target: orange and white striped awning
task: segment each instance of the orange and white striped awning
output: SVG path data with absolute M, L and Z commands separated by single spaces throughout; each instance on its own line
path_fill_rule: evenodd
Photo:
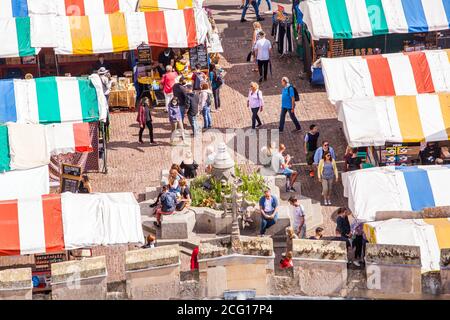
M 206 33 L 197 31 L 205 28 L 202 21 L 197 22 L 195 10 L 190 8 L 183 10 L 173 10 L 149 12 L 123 13 L 89 16 L 75 16 L 55 17 L 56 46 L 55 50 L 56 54 L 68 55 L 73 54 L 90 54 L 127 51 L 135 49 L 143 42 L 154 46 L 178 48 L 194 47 L 205 41 L 203 34 Z
M 204 2 L 197 0 L 141 0 L 139 2 L 138 11 L 144 12 L 166 10 L 183 9 L 196 7 L 200 2 Z M 200 8 L 202 4 L 200 3 Z

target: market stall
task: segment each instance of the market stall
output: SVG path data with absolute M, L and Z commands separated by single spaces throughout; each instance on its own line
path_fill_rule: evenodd
M 444 166 L 435 165 L 431 166 L 401 167 L 379 167 L 342 173 L 342 181 L 344 188 L 344 196 L 348 198 L 348 204 L 351 211 L 358 220 L 365 221 L 374 221 L 376 217 L 376 213 L 380 211 L 419 211 L 425 208 L 445 206 L 450 206 L 450 190 L 448 187 L 448 182 L 450 178 L 450 166 Z
M 15 200 L 0 201 L 0 246 L 0 255 L 19 255 L 58 252 L 65 250 L 102 245 L 108 245 L 134 243 L 144 244 L 139 206 L 132 193 L 98 194 L 80 194 L 65 193 L 23 198 Z
M 416 246 L 420 247 L 420 253 L 422 269 L 422 273 L 433 271 L 440 271 L 440 266 L 441 250 L 450 248 L 450 219 L 446 218 L 437 218 L 433 219 L 393 219 L 385 221 L 370 222 L 364 225 L 364 231 L 366 236 L 370 243 L 378 244 L 397 245 Z
M 0 200 L 4 200 L 15 199 L 33 196 L 39 196 L 43 194 L 47 194 L 50 192 L 49 179 L 49 169 L 47 165 L 27 170 L 17 170 L 0 173 L 0 195 Z
M 392 1 L 375 0 L 367 1 L 341 0 L 337 1 L 319 0 L 306 0 L 300 2 L 299 7 L 303 24 L 302 40 L 305 51 L 305 71 L 311 74 L 310 66 L 319 59 L 325 57 L 362 56 L 380 53 L 392 53 L 404 51 L 408 52 L 429 49 L 438 49 L 443 42 L 439 40 L 445 35 L 441 32 L 449 29 L 450 14 L 447 0 L 428 1 L 424 0 L 404 1 L 400 0 Z

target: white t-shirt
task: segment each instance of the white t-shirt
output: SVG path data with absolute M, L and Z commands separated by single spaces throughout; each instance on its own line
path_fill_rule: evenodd
M 255 49 L 257 50 L 257 60 L 269 60 L 270 58 L 269 50 L 272 48 L 271 42 L 268 40 L 264 38 L 259 40 L 258 40 L 255 45 Z
M 299 205 L 298 207 L 294 207 L 294 212 L 293 217 L 294 215 L 294 223 L 293 221 L 294 226 L 294 230 L 298 230 L 296 229 L 300 226 L 301 218 L 301 217 L 305 217 L 304 209 L 303 205 Z
M 272 197 L 268 198 L 270 199 L 265 199 L 264 207 L 264 211 L 266 212 L 270 212 L 274 210 L 274 208 L 272 206 Z
M 281 165 L 285 163 L 285 161 L 283 155 L 279 152 L 278 151 L 272 155 L 271 166 L 272 170 L 277 173 L 281 173 L 283 170 L 281 167 Z

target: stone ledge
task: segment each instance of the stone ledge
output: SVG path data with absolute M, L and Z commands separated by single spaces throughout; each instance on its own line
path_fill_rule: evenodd
M 449 268 L 450 266 L 450 249 L 441 249 L 441 255 L 440 264 L 441 268 Z
M 315 240 L 297 239 L 293 239 L 293 257 L 303 259 L 315 259 L 336 261 L 339 260 L 343 261 L 347 261 L 347 254 L 346 243 L 343 241 Z
M 0 272 L 0 291 L 7 290 L 17 290 L 32 289 L 32 277 L 31 268 L 21 268 L 19 269 L 7 269 Z
M 106 256 L 99 256 L 97 257 L 89 258 L 81 260 L 63 262 L 59 263 L 55 263 L 51 265 L 52 284 L 56 284 L 71 281 L 87 279 L 95 277 L 107 276 L 106 263 Z
M 241 236 L 242 252 L 243 255 L 264 256 L 273 256 L 273 241 L 271 238 L 263 237 L 247 237 Z
M 366 263 L 380 264 L 415 265 L 421 266 L 420 251 L 420 247 L 416 246 L 390 245 L 371 244 L 367 244 L 366 249 L 366 253 L 365 257 Z
M 130 251 L 126 253 L 126 262 L 125 271 L 132 271 L 152 268 L 177 264 L 180 262 L 180 252 L 179 245 L 169 245 L 171 246 L 166 246 L 147 249 Z

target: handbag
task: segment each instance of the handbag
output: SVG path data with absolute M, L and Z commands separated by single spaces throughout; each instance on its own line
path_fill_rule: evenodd
M 253 53 L 251 50 L 247 56 L 247 57 L 246 61 L 249 62 L 251 61 L 251 58 Z

